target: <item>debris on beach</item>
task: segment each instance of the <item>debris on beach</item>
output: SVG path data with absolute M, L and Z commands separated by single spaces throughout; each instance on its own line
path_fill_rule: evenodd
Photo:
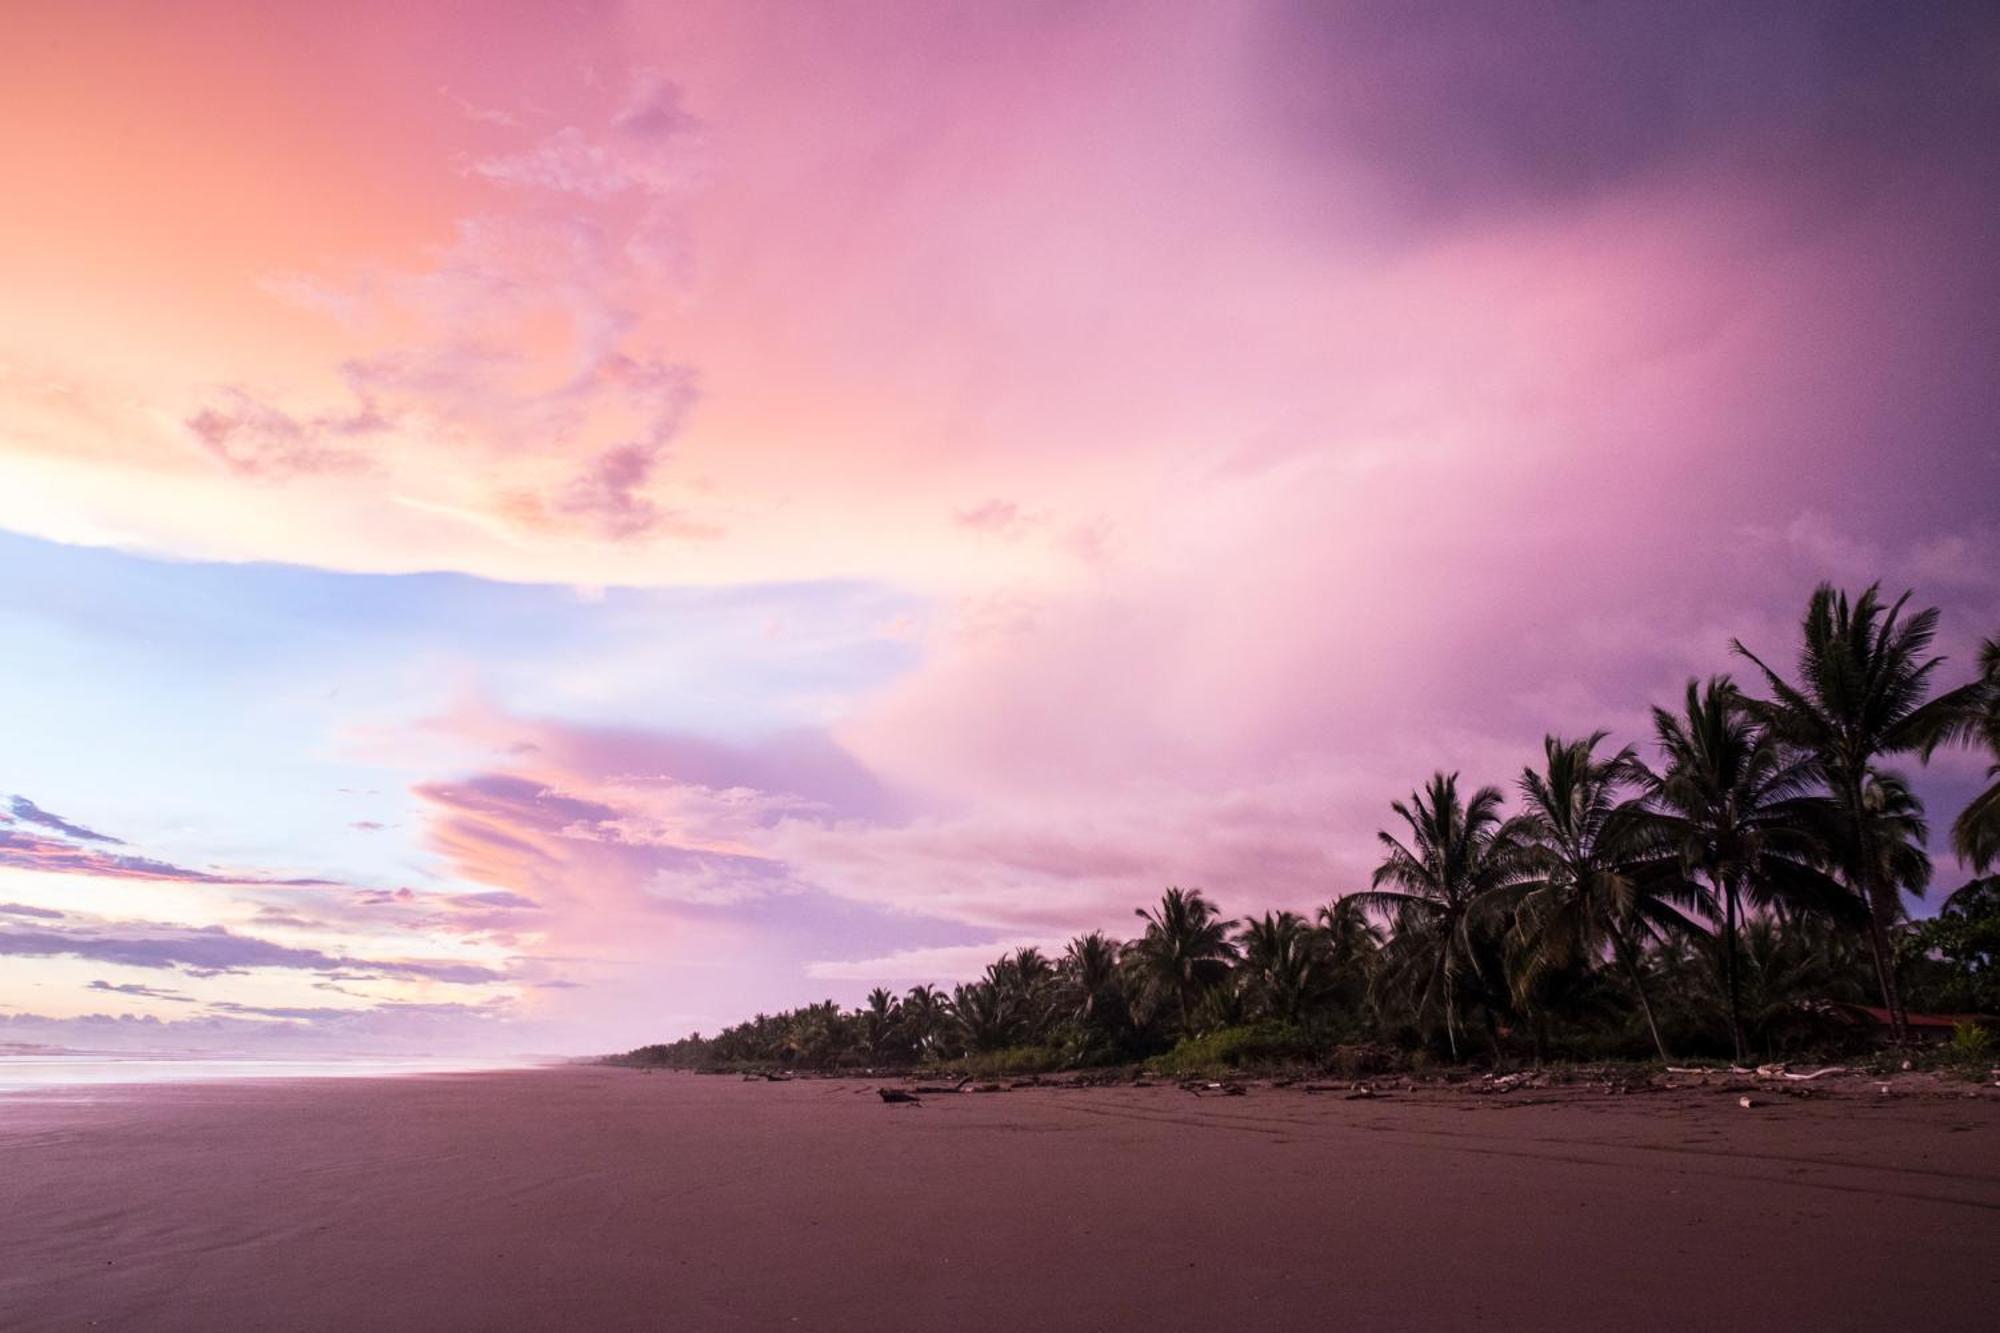
M 1743 1096 L 1738 1099 L 1739 1106 L 1744 1109 L 1751 1109 L 1757 1104 L 1748 1096 Z
M 1213 1081 L 1207 1082 L 1192 1081 L 1181 1084 L 1182 1089 L 1196 1096 L 1210 1095 L 1235 1097 L 1247 1095 L 1247 1086 L 1233 1081 L 1217 1082 Z

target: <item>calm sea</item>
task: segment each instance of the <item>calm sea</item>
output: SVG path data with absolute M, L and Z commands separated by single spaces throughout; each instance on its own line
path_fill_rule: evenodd
M 325 1057 L 280 1059 L 240 1057 L 134 1055 L 38 1052 L 0 1055 L 0 1093 L 72 1087 L 233 1079 L 378 1077 L 408 1074 L 472 1071 L 521 1067 L 534 1062 L 524 1060 L 422 1057 Z

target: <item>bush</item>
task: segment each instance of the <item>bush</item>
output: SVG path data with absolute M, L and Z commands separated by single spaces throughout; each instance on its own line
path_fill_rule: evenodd
M 1287 1024 L 1265 1022 L 1251 1025 L 1227 1027 L 1181 1040 L 1157 1062 L 1161 1071 L 1171 1075 L 1189 1075 L 1212 1071 L 1293 1064 L 1312 1060 L 1315 1050 L 1304 1031 Z
M 1979 1023 L 1968 1020 L 1955 1023 L 1952 1036 L 1946 1047 L 1946 1056 L 1956 1063 L 1967 1065 L 1984 1065 L 1993 1053 L 1993 1035 Z

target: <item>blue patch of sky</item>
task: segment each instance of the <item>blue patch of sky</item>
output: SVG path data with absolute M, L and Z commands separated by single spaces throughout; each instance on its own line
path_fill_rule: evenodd
M 0 792 L 16 792 L 155 854 L 202 864 L 218 860 L 381 881 L 405 878 L 429 864 L 412 839 L 415 812 L 403 789 L 412 776 L 351 752 L 341 733 L 354 725 L 394 729 L 442 709 L 469 686 L 513 714 L 581 723 L 683 731 L 730 741 L 825 723 L 914 664 L 916 647 L 889 627 L 924 610 L 918 598 L 885 586 L 845 582 L 688 589 L 614 589 L 588 596 L 566 586 L 508 584 L 455 574 L 359 575 L 280 565 L 175 562 L 0 533 L 0 699 L 7 701 L 0 743 Z M 366 833 L 348 827 L 361 820 L 401 827 Z

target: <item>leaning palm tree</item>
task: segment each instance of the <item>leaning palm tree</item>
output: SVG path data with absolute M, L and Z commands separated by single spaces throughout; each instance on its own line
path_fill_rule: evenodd
M 1852 922 L 1864 919 L 1859 902 L 1826 868 L 1837 808 L 1819 792 L 1819 774 L 1810 756 L 1782 744 L 1768 727 L 1757 724 L 1728 676 L 1716 676 L 1703 685 L 1689 680 L 1681 713 L 1653 709 L 1655 734 L 1664 762 L 1661 773 L 1642 773 L 1649 805 L 1661 830 L 1677 851 L 1686 874 L 1702 882 L 1719 911 L 1721 978 L 1735 1059 L 1746 1058 L 1739 938 L 1746 908 L 1816 912 Z
M 2000 863 L 2000 637 L 1984 641 L 1980 659 L 1981 670 L 1979 694 L 1960 711 L 1948 733 L 1925 749 L 1926 760 L 1938 743 L 1953 741 L 1982 747 L 1994 761 L 1985 775 L 1994 782 L 1973 798 L 1951 827 L 1953 851 L 1979 876 Z
M 1349 895 L 1349 899 L 1385 913 L 1392 923 L 1393 974 L 1411 977 L 1414 1005 L 1420 1023 L 1441 1007 L 1448 1045 L 1454 1060 L 1458 1057 L 1457 1012 L 1466 983 L 1479 975 L 1479 931 L 1495 924 L 1492 910 L 1501 894 L 1521 878 L 1519 829 L 1501 816 L 1502 793 L 1493 786 L 1479 788 L 1468 801 L 1459 797 L 1458 774 L 1436 773 L 1424 789 L 1391 806 L 1408 827 L 1408 842 L 1384 830 L 1377 833 L 1386 855 L 1373 874 L 1372 889 Z
M 1546 737 L 1544 770 L 1525 769 L 1519 782 L 1526 810 L 1521 821 L 1526 876 L 1514 887 L 1519 899 L 1513 930 L 1524 964 L 1516 986 L 1527 991 L 1544 971 L 1593 966 L 1607 950 L 1625 971 L 1659 1058 L 1667 1058 L 1641 967 L 1645 943 L 1664 934 L 1696 933 L 1699 929 L 1676 904 L 1697 902 L 1700 895 L 1684 877 L 1657 824 L 1635 794 L 1644 777 L 1630 746 L 1606 757 L 1595 753 L 1608 733 L 1600 731 L 1579 740 Z
M 1906 1023 L 1887 932 L 1902 910 L 1896 886 L 1880 874 L 1881 860 L 1871 846 L 1866 798 L 1870 775 L 1879 760 L 1899 754 L 1926 751 L 1938 744 L 1985 694 L 1981 681 L 1930 698 L 1931 678 L 1944 659 L 1929 654 L 1939 615 L 1934 607 L 1904 617 L 1908 593 L 1885 606 L 1873 584 L 1854 601 L 1828 583 L 1816 588 L 1804 616 L 1795 683 L 1788 681 L 1736 640 L 1731 648 L 1761 669 L 1772 697 L 1749 705 L 1782 741 L 1802 748 L 1813 757 L 1840 813 L 1849 859 L 1844 869 L 1850 886 L 1868 902 L 1870 943 L 1894 1040 L 1904 1040 Z
M 1138 909 L 1136 914 L 1147 922 L 1143 936 L 1128 948 L 1140 975 L 1156 993 L 1173 996 L 1184 1033 L 1192 1031 L 1192 1022 L 1200 992 L 1225 978 L 1237 952 L 1229 941 L 1230 920 L 1221 917 L 1199 889 L 1186 890 L 1170 886 L 1156 909 Z

